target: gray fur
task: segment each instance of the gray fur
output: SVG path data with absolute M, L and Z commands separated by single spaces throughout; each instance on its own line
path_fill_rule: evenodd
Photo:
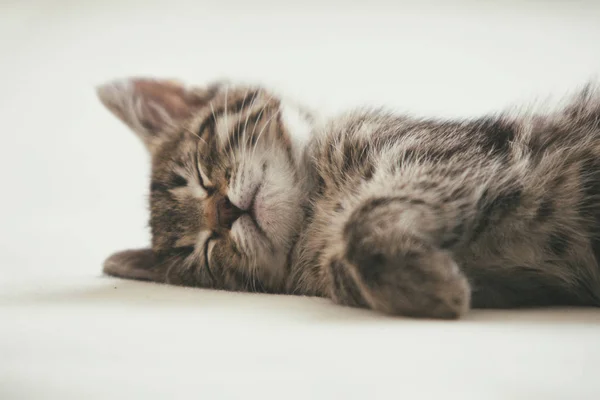
M 146 261 L 132 262 L 129 251 L 118 269 L 118 253 L 107 262 L 106 273 L 142 280 L 161 271 L 155 281 L 223 289 L 325 296 L 342 305 L 371 308 L 385 313 L 420 317 L 457 318 L 471 307 L 505 308 L 556 305 L 600 305 L 600 94 L 590 84 L 560 110 L 544 114 L 496 115 L 475 120 L 449 121 L 401 116 L 378 110 L 358 110 L 321 122 L 263 88 L 223 85 L 179 90 L 183 104 L 192 99 L 184 113 L 169 112 L 174 98 L 155 94 L 163 83 L 172 96 L 173 86 L 162 81 L 133 80 L 127 85 L 106 84 L 99 90 L 100 98 L 144 140 L 153 156 L 151 203 L 152 251 L 141 253 Z M 152 131 L 144 123 L 144 102 L 152 99 Z M 212 185 L 203 195 L 197 187 L 202 180 L 202 174 Z M 152 97 L 144 93 L 145 86 L 135 82 L 152 82 Z M 145 263 L 152 274 L 140 274 L 140 263 Z M 219 213 L 228 216 L 228 225 L 219 224 Z M 223 206 L 230 200 L 235 213 Z M 195 165 L 198 158 L 201 166 L 198 174 Z

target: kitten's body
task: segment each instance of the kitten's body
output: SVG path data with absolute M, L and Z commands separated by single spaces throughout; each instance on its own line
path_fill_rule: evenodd
M 132 86 L 110 85 L 102 88 L 101 99 L 143 138 L 153 155 L 152 214 L 153 250 L 121 252 L 107 260 L 106 272 L 119 276 L 197 286 L 326 296 L 341 304 L 371 308 L 394 314 L 448 318 L 460 315 L 472 307 L 510 307 L 561 304 L 600 305 L 600 125 L 600 103 L 598 95 L 589 88 L 564 110 L 544 116 L 493 117 L 470 121 L 419 120 L 378 111 L 360 111 L 333 118 L 322 125 L 264 91 L 241 88 L 195 90 L 194 101 L 187 101 L 189 92 L 177 92 L 187 105 L 181 118 L 171 99 L 155 95 L 173 88 L 159 81 L 133 81 Z M 195 183 L 193 164 L 199 159 L 205 165 L 198 170 L 214 187 L 204 191 Z M 228 198 L 234 207 L 222 206 Z

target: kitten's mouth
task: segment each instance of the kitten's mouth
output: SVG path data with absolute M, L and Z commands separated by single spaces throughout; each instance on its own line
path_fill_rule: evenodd
M 265 237 L 270 243 L 270 240 L 263 226 L 264 201 L 259 199 L 259 195 L 263 185 L 261 184 L 257 186 L 257 187 L 254 193 L 252 201 L 247 211 L 257 229 L 263 237 Z
M 257 219 L 257 214 L 256 210 L 257 204 L 257 200 L 261 187 L 262 189 L 262 184 L 259 184 L 254 191 L 254 193 L 252 197 L 252 200 L 246 212 L 248 212 L 252 218 L 252 219 L 256 221 Z

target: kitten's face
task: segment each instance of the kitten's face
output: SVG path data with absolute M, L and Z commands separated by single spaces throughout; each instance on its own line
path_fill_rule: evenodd
M 178 284 L 238 290 L 279 292 L 283 290 L 287 274 L 287 258 L 302 223 L 302 207 L 304 199 L 303 178 L 299 167 L 302 142 L 292 130 L 297 130 L 302 117 L 262 88 L 215 85 L 205 89 L 185 89 L 179 85 L 163 81 L 132 80 L 103 86 L 98 90 L 101 100 L 143 139 L 152 155 L 151 207 L 152 249 L 118 253 L 108 259 L 105 265 L 106 272 L 127 278 L 155 280 Z M 307 122 L 299 129 L 309 130 Z

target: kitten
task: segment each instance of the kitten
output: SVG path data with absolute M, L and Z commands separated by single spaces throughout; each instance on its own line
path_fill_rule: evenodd
M 104 272 L 119 277 L 229 290 L 322 296 L 344 305 L 369 308 L 394 315 L 456 319 L 472 307 L 501 308 L 558 305 L 600 306 L 600 95 L 590 85 L 562 110 L 544 115 L 498 116 L 459 121 L 411 118 L 380 111 L 359 110 L 322 122 L 307 112 L 263 88 L 219 83 L 206 87 L 188 87 L 167 80 L 131 79 L 104 84 L 97 91 L 102 102 L 141 138 L 153 158 L 150 196 L 152 248 L 118 252 L 105 261 Z

